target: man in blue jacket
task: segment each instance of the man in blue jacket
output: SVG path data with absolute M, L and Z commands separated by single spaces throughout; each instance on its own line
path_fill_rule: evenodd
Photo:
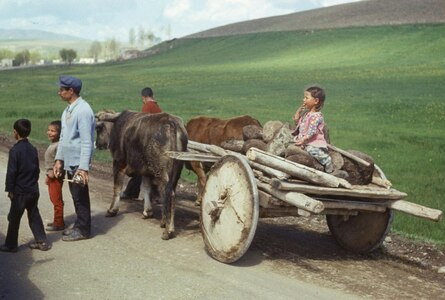
M 82 183 L 69 182 L 69 188 L 72 196 L 77 217 L 73 228 L 66 229 L 63 233 L 64 234 L 63 241 L 75 241 L 89 238 L 91 234 L 91 215 L 89 191 L 88 185 L 91 160 L 94 148 L 95 117 L 93 111 L 90 106 L 80 95 L 82 84 L 80 79 L 70 76 L 63 75 L 59 77 L 59 95 L 62 100 L 67 102 L 68 106 L 64 111 L 61 118 L 62 126 L 58 149 L 55 159 L 54 172 L 57 177 L 62 176 L 64 169 L 67 173 L 68 179 L 80 176 Z

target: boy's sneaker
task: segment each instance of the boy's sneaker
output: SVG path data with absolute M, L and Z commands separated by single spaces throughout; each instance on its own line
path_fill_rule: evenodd
M 14 247 L 12 248 L 5 245 L 1 245 L 0 247 L 0 251 L 3 252 L 9 252 L 14 253 L 18 251 L 18 247 Z
M 37 249 L 43 251 L 47 251 L 52 248 L 51 247 L 47 242 L 34 242 L 29 244 L 29 248 L 34 249 L 32 250 Z

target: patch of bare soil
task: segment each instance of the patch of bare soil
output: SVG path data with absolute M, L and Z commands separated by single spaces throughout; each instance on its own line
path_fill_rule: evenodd
M 382 248 L 367 255 L 352 254 L 344 250 L 338 245 L 329 231 L 324 216 L 315 216 L 307 218 L 288 217 L 261 219 L 258 224 L 255 237 L 245 257 L 252 253 L 258 253 L 264 263 L 276 272 L 288 277 L 343 291 L 363 297 L 370 297 L 378 299 L 398 298 L 421 299 L 443 299 L 445 294 L 445 274 L 438 273 L 438 269 L 445 265 L 445 247 L 411 240 L 393 233 L 389 234 Z M 199 209 L 193 205 L 196 195 L 196 185 L 180 181 L 177 191 L 178 207 L 176 221 L 178 234 L 185 234 L 185 230 L 190 234 L 190 230 L 195 234 L 199 234 Z M 106 194 L 112 190 L 111 165 L 95 163 L 92 172 L 93 176 L 107 180 L 111 184 L 93 189 L 91 193 Z M 0 136 L 0 151 L 6 151 L 15 142 L 10 138 Z M 245 267 L 248 260 L 242 258 L 233 265 Z M 42 156 L 47 146 L 37 145 Z M 134 201 L 127 205 L 141 206 L 141 201 Z M 134 211 L 141 211 L 138 206 Z

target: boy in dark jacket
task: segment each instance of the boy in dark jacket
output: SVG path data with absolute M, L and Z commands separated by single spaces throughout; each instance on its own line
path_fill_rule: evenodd
M 7 252 L 18 252 L 18 235 L 21 218 L 26 208 L 28 217 L 29 225 L 36 241 L 29 244 L 30 248 L 45 251 L 50 249 L 47 240 L 42 220 L 38 209 L 39 189 L 38 183 L 39 175 L 39 164 L 38 153 L 35 147 L 29 142 L 27 138 L 31 131 L 31 122 L 26 119 L 19 119 L 13 124 L 14 134 L 17 143 L 10 149 L 6 178 L 5 189 L 11 202 L 10 210 L 8 216 L 9 225 L 4 246 L 0 246 L 0 251 Z

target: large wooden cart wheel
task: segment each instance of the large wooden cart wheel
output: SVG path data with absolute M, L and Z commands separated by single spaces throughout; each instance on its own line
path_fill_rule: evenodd
M 388 209 L 384 212 L 359 212 L 359 214 L 355 216 L 331 215 L 326 215 L 328 227 L 336 240 L 344 249 L 357 253 L 367 253 L 372 251 L 381 246 L 390 229 L 393 217 L 393 210 Z
M 249 247 L 255 234 L 258 221 L 259 211 L 259 207 L 258 192 L 253 173 L 245 158 L 241 156 L 232 155 L 228 155 L 223 157 L 215 163 L 209 173 L 206 185 L 203 194 L 201 208 L 201 229 L 207 252 L 215 259 L 221 262 L 228 263 L 234 262 L 243 256 Z

